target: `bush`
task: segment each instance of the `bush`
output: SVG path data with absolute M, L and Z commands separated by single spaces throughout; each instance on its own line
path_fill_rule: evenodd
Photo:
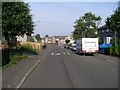
M 112 46 L 111 48 L 110 46 L 110 55 L 114 55 L 115 47 L 116 46 Z
M 2 45 L 4 45 L 4 48 L 8 48 L 8 42 L 6 40 L 2 40 Z
M 6 48 L 2 50 L 2 66 L 3 66 L 9 63 L 10 61 L 9 55 L 10 56 L 9 50 L 10 49 Z
M 120 46 L 113 46 L 111 47 L 110 48 L 110 55 L 117 56 L 119 56 L 120 58 Z
M 106 48 L 105 49 L 105 53 L 106 55 L 110 55 L 110 47 Z
M 120 45 L 120 39 L 118 38 L 116 38 L 116 42 L 119 47 Z M 110 42 L 111 44 L 115 44 L 114 43 L 115 38 L 112 38 Z
M 46 45 L 43 45 L 42 48 L 45 49 L 46 47 Z
M 100 36 L 99 38 L 99 43 L 100 45 L 103 44 L 103 40 Z
M 116 46 L 115 51 L 115 55 L 116 55 L 120 57 L 120 46 Z
M 28 51 L 34 51 L 34 50 L 30 44 L 23 44 L 22 47 L 23 50 Z
M 113 47 L 105 48 L 105 54 L 107 55 L 111 55 L 120 57 L 120 46 L 111 46 Z
M 23 54 L 21 55 L 15 54 L 17 55 L 11 55 L 10 58 L 10 62 L 3 67 L 7 67 L 11 65 L 15 64 L 19 61 L 24 59 L 28 57 L 28 56 Z

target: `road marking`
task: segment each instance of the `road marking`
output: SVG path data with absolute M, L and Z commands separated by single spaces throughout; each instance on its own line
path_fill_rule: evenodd
M 22 79 L 20 83 L 18 84 L 16 88 L 20 88 L 26 79 L 27 77 L 35 68 L 41 61 L 41 60 L 45 58 L 47 54 L 45 54 L 34 66 L 30 69 Z
M 70 53 L 67 54 L 70 55 Z
M 61 53 L 56 53 L 58 54 L 54 54 L 57 55 L 61 55 Z
M 50 54 L 53 55 L 53 53 Z
M 63 54 L 65 55 L 64 51 Z
M 11 88 L 11 85 L 8 85 L 8 88 Z

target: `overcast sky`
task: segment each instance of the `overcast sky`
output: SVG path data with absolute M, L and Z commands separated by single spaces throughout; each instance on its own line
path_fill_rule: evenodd
M 33 16 L 33 21 L 34 21 L 36 25 L 35 27 L 34 34 L 39 34 L 43 37 L 48 34 L 49 36 L 60 35 L 68 35 L 74 30 L 73 26 L 76 19 L 77 19 L 81 16 L 88 12 L 91 12 L 97 16 L 101 16 L 103 20 L 102 21 L 102 26 L 105 22 L 104 21 L 106 17 L 109 17 L 118 6 L 118 3 L 116 2 L 29 2 L 30 7 L 31 9 L 31 13 Z

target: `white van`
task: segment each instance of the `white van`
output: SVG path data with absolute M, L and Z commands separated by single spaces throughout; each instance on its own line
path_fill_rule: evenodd
M 92 53 L 97 53 L 99 50 L 98 38 L 84 38 L 76 40 L 76 49 L 77 53 L 89 53 L 94 54 Z

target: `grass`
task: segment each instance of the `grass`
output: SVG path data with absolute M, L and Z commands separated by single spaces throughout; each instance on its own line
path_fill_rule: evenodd
M 10 59 L 8 64 L 5 64 L 3 67 L 3 68 L 8 67 L 12 65 L 17 64 L 17 62 L 22 60 L 28 58 L 29 55 L 37 55 L 39 50 L 37 50 L 33 49 L 31 45 L 29 44 L 25 44 L 21 46 L 17 46 L 15 47 L 9 51 L 10 53 L 9 59 Z M 6 54 L 4 54 L 5 56 L 4 57 L 5 59 L 3 60 L 9 60 L 6 58 Z M 6 53 L 7 53 L 7 52 L 6 51 Z
M 28 58 L 28 56 L 24 54 L 20 55 L 21 54 L 14 54 L 16 55 L 11 55 L 10 58 L 10 62 L 4 66 L 3 67 L 3 68 L 8 67 L 12 65 L 17 64 L 17 62 L 22 60 Z

